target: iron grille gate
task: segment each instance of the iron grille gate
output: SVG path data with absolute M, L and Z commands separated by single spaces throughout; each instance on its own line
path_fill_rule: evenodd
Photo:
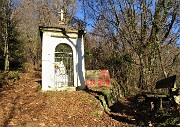
M 55 88 L 65 87 L 69 87 L 74 86 L 74 81 L 72 80 L 74 80 L 73 76 L 74 78 L 73 69 L 73 54 L 72 50 L 70 46 L 66 44 L 60 44 L 56 47 L 55 52 L 55 57 L 54 74 L 54 82 Z

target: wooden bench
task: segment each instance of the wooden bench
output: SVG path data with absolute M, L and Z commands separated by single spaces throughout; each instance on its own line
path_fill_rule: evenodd
M 152 93 L 148 93 L 146 92 L 142 94 L 145 98 L 145 102 L 148 103 L 150 103 L 150 110 L 153 111 L 162 110 L 163 108 L 162 102 L 165 101 L 171 101 L 172 97 L 173 99 L 174 94 L 176 94 L 176 87 L 175 85 L 176 75 L 169 77 L 156 82 L 155 88 L 156 92 Z

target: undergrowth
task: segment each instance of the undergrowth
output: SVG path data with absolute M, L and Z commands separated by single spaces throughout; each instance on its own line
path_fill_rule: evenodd
M 10 80 L 11 80 L 15 81 L 20 79 L 20 75 L 19 71 L 13 71 L 5 72 L 1 71 L 0 74 L 0 88 L 4 87 L 8 82 Z

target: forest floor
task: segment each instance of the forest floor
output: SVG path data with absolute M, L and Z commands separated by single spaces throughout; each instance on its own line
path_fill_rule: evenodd
M 123 98 L 117 103 L 116 103 L 110 107 L 111 111 L 107 113 L 103 108 L 100 101 L 92 94 L 85 91 L 65 92 L 67 91 L 61 92 L 43 92 L 39 91 L 39 83 L 37 82 L 40 77 L 39 72 L 33 71 L 34 72 L 22 73 L 20 75 L 20 79 L 18 80 L 9 82 L 6 86 L 0 89 L 0 126 L 3 127 L 64 127 L 126 127 L 137 126 L 141 122 L 145 121 L 145 116 L 136 112 L 139 112 L 137 108 L 135 108 L 137 105 L 135 101 L 131 99 Z

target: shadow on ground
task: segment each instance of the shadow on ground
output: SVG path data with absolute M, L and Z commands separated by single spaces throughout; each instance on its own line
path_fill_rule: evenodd
M 110 117 L 112 117 L 112 118 L 121 122 L 128 123 L 126 124 L 131 124 L 137 126 L 146 126 L 148 120 L 147 119 L 148 115 L 147 117 L 146 111 L 145 108 L 146 110 L 146 105 L 142 102 L 138 102 L 138 97 L 141 95 L 137 95 L 137 96 L 126 98 L 127 99 L 121 98 L 121 100 L 115 103 L 111 106 L 110 107 L 111 112 Z
M 137 105 L 137 99 L 139 95 L 135 96 L 136 97 L 131 97 L 127 99 L 123 98 L 125 100 L 119 101 L 118 101 L 114 103 L 110 106 L 109 104 L 108 106 L 108 98 L 106 94 L 100 91 L 97 91 L 90 89 L 87 88 L 86 91 L 87 92 L 92 95 L 98 100 L 99 100 L 104 109 L 105 112 L 113 119 L 126 124 L 134 126 L 145 125 L 147 119 L 143 119 L 146 118 L 144 109 L 141 108 L 145 108 L 143 106 L 143 102 L 142 104 L 138 103 Z M 108 109 L 108 110 L 106 109 L 107 107 Z M 103 96 L 103 100 L 102 98 Z M 140 105 L 142 106 L 139 106 Z
M 169 103 L 164 103 L 164 108 L 165 109 L 154 112 L 156 111 L 150 111 L 150 105 L 144 102 L 146 101 L 138 99 L 141 98 L 141 95 L 135 95 L 137 96 L 127 98 L 127 100 L 123 101 L 122 99 L 110 107 L 111 111 L 111 113 L 110 115 L 112 118 L 121 122 L 125 122 L 136 126 L 149 126 L 151 125 L 156 126 L 167 127 L 171 126 L 173 127 L 178 126 L 176 125 L 180 123 L 180 114 L 178 114 L 175 110 L 171 110 L 172 107 L 169 106 Z M 122 116 L 117 115 L 118 114 L 126 114 Z M 124 116 L 126 117 L 123 117 Z

